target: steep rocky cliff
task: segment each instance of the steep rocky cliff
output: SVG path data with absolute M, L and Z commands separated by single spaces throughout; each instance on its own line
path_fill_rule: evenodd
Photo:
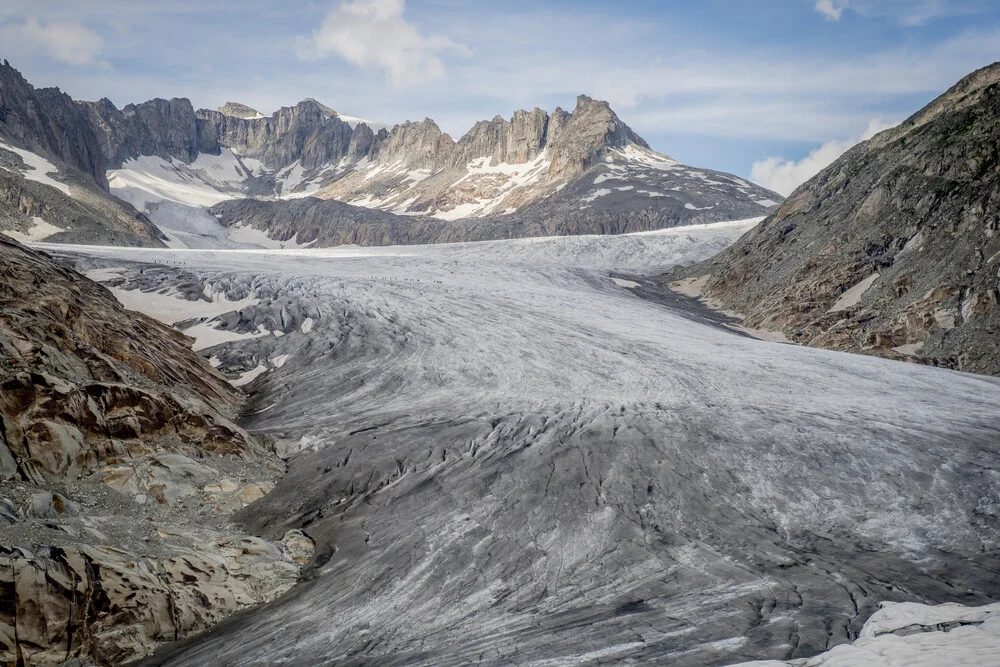
M 793 341 L 808 345 L 868 353 L 982 373 L 1000 374 L 1000 309 L 998 305 L 1000 249 L 1000 63 L 971 74 L 904 123 L 857 146 L 798 189 L 774 213 L 732 247 L 710 261 L 692 267 L 679 276 L 724 307 L 744 314 L 747 327 L 782 330 Z
M 309 559 L 310 542 L 298 532 L 274 543 L 248 536 L 228 524 L 228 515 L 265 494 L 281 471 L 281 463 L 232 421 L 243 397 L 190 348 L 190 340 L 176 330 L 123 308 L 108 290 L 42 255 L 0 237 L 0 479 L 0 664 L 53 665 L 75 657 L 109 666 L 146 654 L 157 644 L 207 628 L 238 609 L 271 599 L 294 583 L 301 565 Z
M 107 161 L 100 136 L 89 123 L 85 111 L 68 96 L 57 89 L 35 89 L 5 60 L 0 68 L 0 137 L 8 137 L 29 150 L 60 161 L 92 177 L 99 186 L 107 187 L 106 175 Z

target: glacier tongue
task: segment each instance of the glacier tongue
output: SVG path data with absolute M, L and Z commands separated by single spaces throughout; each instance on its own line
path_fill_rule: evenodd
M 234 333 L 272 332 L 205 350 L 235 380 L 249 380 L 248 425 L 289 456 L 287 474 L 274 491 L 241 516 L 246 526 L 266 536 L 299 527 L 318 542 L 312 576 L 276 603 L 153 658 L 150 664 L 567 665 L 596 661 L 696 665 L 806 657 L 854 640 L 882 601 L 989 603 L 1000 595 L 992 564 L 999 544 L 994 471 L 1000 467 L 1000 381 L 910 364 L 754 340 L 719 327 L 682 297 L 621 288 L 611 280 L 709 256 L 745 231 L 745 222 L 618 237 L 581 237 L 431 246 L 268 251 L 162 251 L 91 249 L 86 253 L 117 268 L 135 260 L 184 267 L 176 282 L 189 285 L 193 274 L 231 301 L 252 297 L 260 301 L 218 318 Z M 162 275 L 148 270 L 125 275 L 131 286 L 163 289 Z M 877 645 L 914 638 L 883 635 Z

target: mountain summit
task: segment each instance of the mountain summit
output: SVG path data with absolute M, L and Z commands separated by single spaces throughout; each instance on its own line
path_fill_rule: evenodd
M 359 237 L 384 243 L 418 243 L 556 234 L 615 233 L 762 216 L 781 199 L 778 195 L 731 175 L 688 167 L 655 151 L 603 101 L 580 95 L 572 112 L 557 108 L 551 114 L 538 108 L 478 122 L 456 141 L 430 119 L 387 126 L 340 114 L 311 97 L 266 116 L 246 104 L 230 101 L 217 110 L 195 109 L 187 98 L 156 99 L 118 109 L 109 99 L 77 103 L 58 91 L 35 90 L 11 67 L 5 64 L 0 72 L 5 113 L 0 120 L 0 138 L 62 164 L 67 171 L 88 174 L 96 187 L 128 202 L 165 232 L 169 244 L 231 245 L 234 233 L 219 226 L 254 225 L 251 236 L 267 243 L 328 244 L 359 241 L 355 228 L 375 219 L 389 232 Z M 449 228 L 414 222 L 417 217 L 461 223 Z M 310 197 L 310 203 L 294 205 L 295 220 L 288 200 Z M 230 201 L 212 217 L 203 209 Z M 22 230 L 30 225 L 20 218 L 15 226 Z M 390 215 L 373 216 L 371 208 Z

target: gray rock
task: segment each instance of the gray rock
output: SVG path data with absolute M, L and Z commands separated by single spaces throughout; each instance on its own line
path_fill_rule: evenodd
M 665 281 L 708 276 L 704 294 L 725 308 L 744 314 L 747 327 L 780 331 L 798 343 L 901 359 L 979 373 L 1000 374 L 1000 280 L 1000 151 L 1000 63 L 973 73 L 901 125 L 860 144 L 795 191 L 777 211 L 720 256 L 668 276 Z
M 82 509 L 80 504 L 67 498 L 61 494 L 53 492 L 42 492 L 32 495 L 29 508 L 30 516 L 41 519 L 50 519 L 78 515 Z

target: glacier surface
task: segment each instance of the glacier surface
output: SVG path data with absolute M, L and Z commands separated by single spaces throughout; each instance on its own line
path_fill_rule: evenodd
M 119 290 L 159 291 L 172 298 L 196 282 L 204 305 L 180 308 L 156 298 L 148 302 L 166 318 L 177 312 L 203 314 L 197 323 L 247 335 L 202 352 L 252 394 L 245 424 L 288 456 L 288 472 L 274 491 L 243 513 L 244 525 L 267 536 L 300 527 L 317 541 L 318 557 L 305 580 L 280 600 L 224 623 L 214 631 L 155 655 L 148 664 L 189 665 L 562 665 L 616 663 L 722 665 L 751 660 L 789 661 L 850 648 L 882 602 L 989 604 L 1000 597 L 996 555 L 1000 542 L 1000 380 L 912 364 L 762 341 L 714 325 L 680 295 L 644 299 L 643 275 L 715 254 L 750 227 L 750 221 L 611 237 L 573 237 L 430 246 L 241 251 L 73 248 L 77 263 Z M 903 636 L 898 643 L 910 652 L 920 642 Z M 229 314 L 216 311 L 228 302 L 241 305 Z M 939 633 L 960 640 L 967 629 Z

